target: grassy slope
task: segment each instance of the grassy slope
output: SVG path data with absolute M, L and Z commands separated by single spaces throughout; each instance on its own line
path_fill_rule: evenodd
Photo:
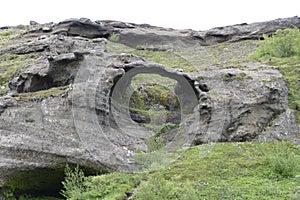
M 214 145 L 204 145 L 192 147 L 185 151 L 179 159 L 170 165 L 160 170 L 151 172 L 143 172 L 132 174 L 122 172 L 93 177 L 89 177 L 86 181 L 87 190 L 77 199 L 125 199 L 132 191 L 134 193 L 131 199 L 183 199 L 191 197 L 195 199 L 276 199 L 280 200 L 285 199 L 297 199 L 298 192 L 298 188 L 300 184 L 300 167 L 299 169 L 300 156 L 299 147 L 289 143 L 218 143 Z M 276 168 L 279 156 L 290 164 L 284 168 L 293 173 L 287 174 L 279 172 Z M 287 168 L 292 165 L 296 168 Z

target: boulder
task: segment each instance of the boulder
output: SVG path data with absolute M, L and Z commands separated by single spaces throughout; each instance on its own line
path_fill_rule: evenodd
M 101 37 L 108 38 L 112 32 L 112 28 L 107 26 L 103 27 L 100 25 L 91 21 L 91 20 L 85 18 L 82 18 L 78 19 L 69 19 L 62 22 L 61 22 L 53 27 L 53 33 L 55 34 L 64 33 L 69 36 L 78 36 L 90 38 L 97 38 Z

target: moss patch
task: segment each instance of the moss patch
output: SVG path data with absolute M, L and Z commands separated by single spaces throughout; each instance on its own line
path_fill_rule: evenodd
M 15 95 L 14 98 L 17 100 L 24 101 L 37 100 L 45 98 L 50 96 L 55 97 L 60 95 L 64 93 L 68 87 L 69 86 L 63 86 L 59 87 L 54 87 L 47 90 L 43 90 L 35 92 L 21 93 Z

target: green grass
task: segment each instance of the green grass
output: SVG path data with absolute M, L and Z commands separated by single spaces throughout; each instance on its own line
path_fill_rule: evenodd
M 12 34 L 12 30 L 8 29 L 6 30 L 0 31 L 0 37 L 4 37 L 9 36 Z
M 176 49 L 172 52 L 157 51 L 143 50 L 137 50 L 122 44 L 116 42 L 108 41 L 107 47 L 109 51 L 117 54 L 122 53 L 129 53 L 137 55 L 149 60 L 155 62 L 162 64 L 168 67 L 173 68 L 181 69 L 185 72 L 192 72 L 209 68 L 240 68 L 242 67 L 241 63 L 248 62 L 249 60 L 248 55 L 256 49 L 257 45 L 257 41 L 244 41 L 236 43 L 224 43 L 212 46 L 195 46 L 188 48 L 184 48 Z
M 69 199 L 75 200 L 76 199 L 80 200 L 87 199 L 102 199 L 121 200 L 126 198 L 127 194 L 127 192 L 129 192 L 139 184 L 142 176 L 138 175 L 132 174 L 120 172 L 121 173 L 112 173 L 100 176 L 90 177 L 88 177 L 84 185 L 86 189 L 87 190 L 83 192 L 78 196 L 74 196 Z
M 150 172 L 131 173 L 119 172 L 98 176 L 88 177 L 85 182 L 86 190 L 83 194 L 83 199 L 125 199 L 130 193 L 134 192 L 132 199 L 188 199 L 194 197 L 191 199 L 241 199 L 248 199 L 252 200 L 261 199 L 270 199 L 274 200 L 291 199 L 295 199 L 299 198 L 298 188 L 300 185 L 300 149 L 296 145 L 286 142 L 275 142 L 271 143 L 217 143 L 214 145 L 204 145 L 192 147 L 183 153 L 176 161 L 162 169 Z M 282 161 L 287 165 L 282 165 Z M 283 172 L 288 172 L 288 174 L 282 173 Z
M 35 92 L 21 93 L 16 94 L 14 97 L 16 100 L 25 101 L 29 101 L 33 99 L 42 99 L 46 97 L 52 96 L 55 97 L 60 95 L 63 94 L 68 87 L 69 86 L 62 86 L 58 87 L 53 87 L 47 90 L 43 90 Z
M 148 84 L 157 84 L 165 86 L 163 87 L 170 89 L 168 90 L 174 89 L 174 85 L 175 85 L 177 81 L 173 79 L 156 74 L 138 74 L 132 78 L 131 84 L 134 89 L 136 89 L 143 84 L 147 83 Z
M 196 71 L 196 68 L 190 63 L 182 57 L 179 55 L 173 52 L 159 51 L 143 50 L 139 50 L 131 48 L 125 45 L 113 42 L 108 42 L 107 48 L 112 52 L 115 53 L 128 53 L 140 56 L 150 61 L 158 63 L 170 68 L 182 69 L 183 71 L 187 72 Z
M 17 37 L 23 32 L 24 32 L 23 28 L 19 28 L 21 29 L 7 29 L 0 31 L 0 48 L 4 47 L 12 41 L 12 39 L 16 38 Z

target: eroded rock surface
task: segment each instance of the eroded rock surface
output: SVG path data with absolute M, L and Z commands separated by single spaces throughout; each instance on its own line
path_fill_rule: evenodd
M 264 34 L 270 34 L 279 29 L 290 27 L 300 27 L 300 18 L 281 19 L 270 22 L 238 25 L 213 29 L 203 32 L 188 30 L 174 30 L 128 23 L 109 21 L 92 22 L 87 19 L 72 19 L 56 24 L 36 25 L 22 35 L 13 39 L 1 47 L 0 54 L 26 54 L 33 53 L 39 57 L 35 63 L 19 70 L 9 79 L 9 90 L 0 99 L 0 188 L 15 172 L 60 166 L 69 163 L 78 163 L 83 166 L 105 171 L 114 170 L 135 170 L 132 162 L 133 150 L 147 151 L 147 138 L 154 132 L 131 120 L 128 107 L 122 107 L 122 102 L 129 106 L 128 99 L 123 99 L 132 77 L 139 73 L 155 73 L 178 81 L 175 90 L 180 100 L 182 112 L 181 129 L 172 130 L 163 134 L 166 144 L 181 139 L 188 145 L 224 141 L 256 141 L 287 140 L 299 143 L 297 136 L 300 131 L 300 125 L 296 123 L 293 113 L 288 107 L 288 90 L 283 78 L 279 71 L 268 66 L 247 62 L 242 69 L 230 68 L 225 69 L 199 70 L 195 72 L 183 72 L 179 69 L 172 69 L 131 54 L 114 54 L 107 51 L 106 40 L 113 33 L 118 36 L 118 42 L 141 49 L 164 51 L 185 46 L 208 45 L 226 41 L 235 41 L 260 38 Z M 162 45 L 163 49 L 153 49 L 156 44 Z

